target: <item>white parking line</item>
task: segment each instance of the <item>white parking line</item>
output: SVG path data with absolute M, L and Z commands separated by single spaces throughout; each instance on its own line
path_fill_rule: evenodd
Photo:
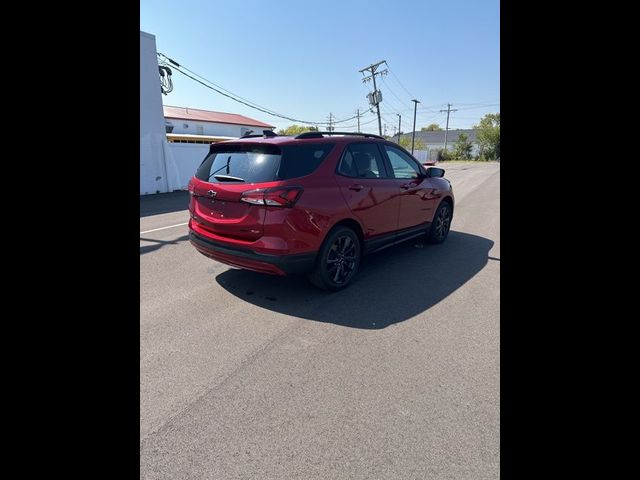
M 150 233 L 153 232 L 157 231 L 171 228 L 179 226 L 187 225 L 189 223 L 187 222 L 183 223 L 162 227 L 150 230 L 140 232 L 140 234 Z
M 146 217 L 155 217 L 163 215 L 170 215 L 181 214 L 183 213 L 188 214 L 189 210 L 188 209 L 184 209 L 184 210 L 175 211 L 162 213 L 148 213 L 143 216 Z

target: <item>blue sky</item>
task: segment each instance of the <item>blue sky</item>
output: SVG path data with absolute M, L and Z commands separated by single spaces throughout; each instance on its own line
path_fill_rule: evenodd
M 413 122 L 413 97 L 419 100 L 416 129 L 434 122 L 444 127 L 447 114 L 438 112 L 449 102 L 459 110 L 451 114 L 449 128 L 469 128 L 486 113 L 499 112 L 500 91 L 499 1 L 490 0 L 404 1 L 351 0 L 314 2 L 282 0 L 263 1 L 243 0 L 176 1 L 140 0 L 140 29 L 156 36 L 157 49 L 190 70 L 250 102 L 287 116 L 308 121 L 326 122 L 330 113 L 339 120 L 354 116 L 357 108 L 368 109 L 367 93 L 372 87 L 371 82 L 363 83 L 359 69 L 382 60 L 387 60 L 389 74 L 375 78 L 383 95 L 381 108 L 388 135 L 398 126 L 398 112 L 402 117 L 402 131 L 411 131 Z M 229 99 L 174 71 L 173 78 L 174 90 L 163 98 L 164 104 L 243 114 L 282 128 L 294 123 L 253 109 Z M 378 133 L 376 116 L 367 110 L 361 118 L 361 131 Z M 356 119 L 336 125 L 336 130 L 356 130 Z

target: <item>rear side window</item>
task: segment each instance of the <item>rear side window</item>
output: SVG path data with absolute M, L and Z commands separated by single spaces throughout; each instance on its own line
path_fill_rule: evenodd
M 261 183 L 295 178 L 307 175 L 313 172 L 327 156 L 335 144 L 309 144 L 307 145 L 294 145 L 278 147 L 274 145 L 221 145 L 212 147 L 212 151 L 201 164 L 196 173 L 198 179 L 212 183 L 240 182 L 245 183 Z
M 335 144 L 311 144 L 282 146 L 282 157 L 278 174 L 278 179 L 288 179 L 300 177 L 308 175 L 317 169 L 333 148 Z
M 375 144 L 352 144 L 345 150 L 338 169 L 338 173 L 344 176 L 358 178 L 383 178 L 386 176 L 380 152 Z

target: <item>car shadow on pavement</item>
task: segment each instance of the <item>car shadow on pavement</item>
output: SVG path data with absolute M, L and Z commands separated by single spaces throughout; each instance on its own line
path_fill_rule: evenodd
M 365 257 L 353 284 L 341 291 L 334 293 L 325 292 L 314 287 L 302 276 L 280 277 L 260 274 L 244 270 L 230 269 L 216 276 L 216 281 L 227 291 L 243 300 L 263 308 L 283 314 L 360 329 L 380 329 L 411 318 L 429 309 L 459 288 L 480 271 L 488 263 L 488 253 L 494 244 L 493 240 L 470 234 L 451 231 L 446 242 L 440 245 L 430 245 L 415 241 L 409 241 Z
M 140 246 L 140 255 L 146 254 L 159 249 L 166 245 L 174 245 L 189 239 L 189 235 L 184 235 L 173 240 L 169 241 L 140 237 L 140 241 L 153 242 L 155 245 L 148 245 Z
M 140 196 L 140 217 L 144 217 L 148 216 L 187 210 L 189 205 L 189 193 L 186 191 L 173 191 L 175 192 L 157 194 L 143 195 Z

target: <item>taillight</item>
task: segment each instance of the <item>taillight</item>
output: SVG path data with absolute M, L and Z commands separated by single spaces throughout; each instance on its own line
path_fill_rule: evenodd
M 240 200 L 251 204 L 284 207 L 292 207 L 300 197 L 303 191 L 302 187 L 297 186 L 295 187 L 277 187 L 265 189 L 257 189 L 243 192 Z

